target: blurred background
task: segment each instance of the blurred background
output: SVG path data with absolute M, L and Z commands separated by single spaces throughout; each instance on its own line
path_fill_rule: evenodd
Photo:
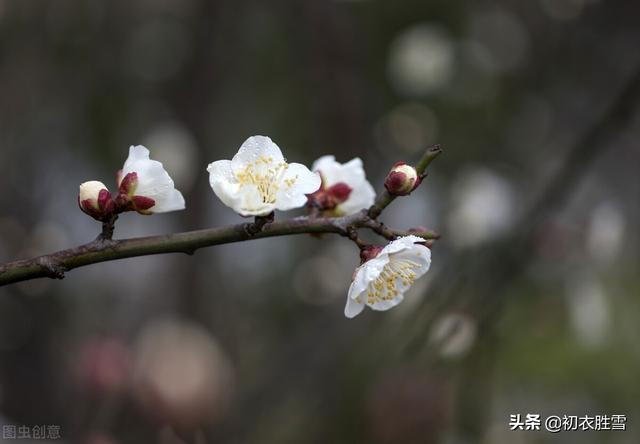
M 112 186 L 132 144 L 144 144 L 162 161 L 187 199 L 187 211 L 147 217 L 127 213 L 117 223 L 116 238 L 167 233 L 239 222 L 240 218 L 214 198 L 205 168 L 210 161 L 231 158 L 248 135 L 270 135 L 291 161 L 309 164 L 329 152 L 342 162 L 361 156 L 371 183 L 380 191 L 384 174 L 396 160 L 415 161 L 428 144 L 442 143 L 446 152 L 433 164 L 425 184 L 409 198 L 394 201 L 381 218 L 396 228 L 427 226 L 443 234 L 433 249 L 433 267 L 398 308 L 384 314 L 368 311 L 350 321 L 342 313 L 358 251 L 344 238 L 298 236 L 227 245 L 199 251 L 195 256 L 169 255 L 116 261 L 74 270 L 62 282 L 42 279 L 0 288 L 0 422 L 4 425 L 59 425 L 61 442 L 98 444 L 157 443 L 638 443 L 640 438 L 639 241 L 640 150 L 638 2 L 593 0 L 472 1 L 348 1 L 62 0 L 50 1 L 0 0 L 0 262 L 29 257 L 88 242 L 96 236 L 100 226 L 76 208 L 77 184 L 94 178 Z M 574 432 L 509 431 L 509 415 L 627 415 L 627 430 Z

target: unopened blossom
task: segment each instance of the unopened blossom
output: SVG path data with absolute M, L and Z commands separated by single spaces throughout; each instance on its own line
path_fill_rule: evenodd
M 96 181 L 88 181 L 81 184 L 79 188 L 78 203 L 81 210 L 95 219 L 101 221 L 106 221 L 113 214 L 114 208 L 114 203 L 111 195 L 108 189 L 102 182 Z
M 390 194 L 398 196 L 409 195 L 420 183 L 420 178 L 415 168 L 403 162 L 398 162 L 392 167 L 385 180 L 384 186 Z
M 431 262 L 431 251 L 423 245 L 424 239 L 411 235 L 394 240 L 386 246 L 374 257 L 368 260 L 356 269 L 353 281 L 349 289 L 345 311 L 345 317 L 352 318 L 357 315 L 367 306 L 378 311 L 388 310 L 403 301 L 405 292 L 413 285 L 415 281 L 429 270 Z
M 161 213 L 185 209 L 185 201 L 181 193 L 176 189 L 173 181 L 163 166 L 161 162 L 150 159 L 150 151 L 143 146 L 139 145 L 130 147 L 129 155 L 118 175 L 119 194 L 116 200 L 117 205 L 121 211 L 134 210 L 142 214 Z
M 210 184 L 214 192 L 224 204 L 243 216 L 267 216 L 275 210 L 284 211 L 304 206 L 307 201 L 306 195 L 315 192 L 320 186 L 321 181 L 319 175 L 310 171 L 306 166 L 298 163 L 287 163 L 284 158 L 280 149 L 268 136 L 251 136 L 244 142 L 235 156 L 230 160 L 221 160 L 210 163 L 207 169 L 210 175 Z
M 360 158 L 355 158 L 343 164 L 336 161 L 334 155 L 326 155 L 316 160 L 312 166 L 312 170 L 319 172 L 322 179 L 322 186 L 317 192 L 309 196 L 310 203 L 318 207 L 326 213 L 337 216 L 350 215 L 373 205 L 375 198 L 375 191 L 368 181 Z

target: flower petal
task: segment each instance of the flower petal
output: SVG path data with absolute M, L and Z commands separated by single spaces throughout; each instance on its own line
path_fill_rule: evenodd
M 307 199 L 306 195 L 317 191 L 321 185 L 321 180 L 318 174 L 310 171 L 306 166 L 298 163 L 290 163 L 279 184 L 279 190 L 276 195 L 276 208 L 283 211 L 301 207 L 307 203 Z
M 312 170 L 321 172 L 326 187 L 328 187 L 336 183 L 342 182 L 348 184 L 352 189 L 356 185 L 360 184 L 365 178 L 365 174 L 361 158 L 355 158 L 346 163 L 342 164 L 336 161 L 334 155 L 326 155 L 316 160 L 312 166 Z
M 409 235 L 397 239 L 393 241 L 384 247 L 380 254 L 388 254 L 388 255 L 402 251 L 407 249 L 411 247 L 416 243 L 420 242 L 424 242 L 424 239 L 413 235 Z
M 377 279 L 380 274 L 389 260 L 389 256 L 380 254 L 377 257 L 366 262 L 356 269 L 353 285 L 354 291 L 356 291 L 360 294 L 366 291 L 370 283 Z
M 158 195 L 155 200 L 156 204 L 149 210 L 155 213 L 160 213 L 173 211 L 185 209 L 185 200 L 181 192 L 174 188 L 163 194 L 161 199 Z
M 420 244 L 415 244 L 407 249 L 392 255 L 391 260 L 399 261 L 398 260 L 404 261 L 408 260 L 417 263 L 420 267 L 413 270 L 416 275 L 416 279 L 422 276 L 430 269 L 431 261 L 431 250 L 425 246 Z
M 390 309 L 400 304 L 404 300 L 404 296 L 401 294 L 389 300 L 378 301 L 368 306 L 372 309 L 376 311 L 385 311 Z
M 184 199 L 181 193 L 176 189 L 173 181 L 160 162 L 149 158 L 149 150 L 143 146 L 139 145 L 130 147 L 129 155 L 123 167 L 121 177 L 125 177 L 130 173 L 135 172 L 139 181 L 135 190 L 135 195 L 147 197 L 154 200 L 156 205 L 150 209 L 151 212 L 158 213 L 184 209 L 185 205 Z
M 264 202 L 261 194 L 256 185 L 250 184 L 239 187 L 239 193 L 240 203 L 238 207 L 233 207 L 241 216 L 265 216 L 273 212 L 276 207 L 274 203 Z
M 332 171 L 335 167 L 337 163 L 335 159 L 335 156 L 331 155 L 326 155 L 317 159 L 312 165 L 311 171 Z M 326 180 L 329 181 L 330 177 L 325 177 Z
M 235 180 L 232 168 L 232 160 L 220 160 L 210 163 L 207 168 L 209 174 L 209 182 L 211 187 L 218 198 L 226 205 L 233 208 L 240 203 L 240 198 L 238 194 L 239 185 Z
M 358 302 L 357 298 L 360 297 L 360 293 L 356 293 L 355 286 L 355 282 L 353 282 L 350 287 L 344 312 L 347 318 L 352 318 L 356 316 L 363 311 L 365 305 L 363 301 Z
M 257 135 L 248 138 L 242 145 L 232 160 L 235 165 L 244 166 L 255 162 L 261 158 L 271 159 L 271 162 L 280 162 L 285 160 L 280 149 L 269 137 Z
M 209 164 L 208 168 L 210 185 L 217 197 L 226 205 L 230 207 L 243 216 L 263 216 L 272 212 L 275 207 L 271 204 L 265 204 L 262 200 L 260 193 L 255 185 L 248 184 L 241 186 L 237 181 L 233 171 L 233 162 L 230 160 L 220 160 Z
M 357 187 L 353 188 L 348 199 L 344 202 L 338 205 L 337 210 L 344 215 L 349 215 L 354 214 L 363 209 L 368 208 L 374 204 L 376 194 L 371 184 L 365 179 Z

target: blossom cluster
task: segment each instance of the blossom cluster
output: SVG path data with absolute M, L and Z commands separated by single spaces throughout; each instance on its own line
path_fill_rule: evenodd
M 136 211 L 144 215 L 181 210 L 185 208 L 185 201 L 181 193 L 175 187 L 173 181 L 160 162 L 150 159 L 150 153 L 148 149 L 140 145 L 130 147 L 129 155 L 122 169 L 118 171 L 116 180 L 118 189 L 114 196 L 105 185 L 98 181 L 88 181 L 80 185 L 78 201 L 81 210 L 92 217 L 100 221 L 106 222 L 116 214 L 127 211 Z
M 275 210 L 284 211 L 305 207 L 314 215 L 333 217 L 353 215 L 372 206 L 376 197 L 374 189 L 366 177 L 362 160 L 357 158 L 341 164 L 331 155 L 324 156 L 315 161 L 310 169 L 301 163 L 287 162 L 278 146 L 267 136 L 252 136 L 245 141 L 231 160 L 218 160 L 208 164 L 209 182 L 215 195 L 227 206 L 243 217 L 270 217 Z M 185 199 L 161 163 L 151 159 L 149 149 L 139 145 L 130 147 L 129 155 L 122 168 L 117 174 L 117 190 L 112 192 L 100 181 L 88 181 L 80 185 L 78 203 L 82 211 L 105 224 L 112 224 L 119 212 L 133 211 L 145 215 L 185 209 Z M 363 262 L 356 270 L 348 294 L 345 315 L 351 319 L 368 306 L 374 310 L 383 311 L 398 305 L 415 280 L 427 272 L 431 261 L 430 245 L 421 237 L 410 235 L 395 239 L 385 246 L 360 246 Z M 407 195 L 419 185 L 421 179 L 413 167 L 402 162 L 394 165 L 384 183 L 388 193 L 398 196 Z

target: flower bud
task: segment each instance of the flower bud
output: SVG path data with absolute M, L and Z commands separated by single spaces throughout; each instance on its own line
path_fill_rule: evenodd
M 118 179 L 119 193 L 124 194 L 129 196 L 133 196 L 136 190 L 138 183 L 138 178 L 137 173 L 133 172 L 126 174 L 123 178 L 122 174 L 123 174 L 121 169 L 118 173 Z
M 78 203 L 81 210 L 98 221 L 104 221 L 111 217 L 114 211 L 114 203 L 110 193 L 104 184 L 98 181 L 89 181 L 81 184 L 79 188 Z
M 388 174 L 384 182 L 385 187 L 390 194 L 398 196 L 409 195 L 420 183 L 420 178 L 415 168 L 403 162 L 398 162 L 393 167 Z
M 330 211 L 335 209 L 339 205 L 347 200 L 353 191 L 350 186 L 343 182 L 339 182 L 329 187 L 321 186 L 319 190 L 307 196 L 309 203 L 323 211 Z
M 155 200 L 149 197 L 138 195 L 135 194 L 138 187 L 139 180 L 136 172 L 127 173 L 123 178 L 121 170 L 118 174 L 119 193 L 116 199 L 116 206 L 119 211 L 135 211 L 141 214 L 147 215 L 153 213 L 149 210 L 156 205 Z
M 363 263 L 370 260 L 374 258 L 381 252 L 383 248 L 382 246 L 375 245 L 370 245 L 361 249 L 360 254 L 361 262 Z

